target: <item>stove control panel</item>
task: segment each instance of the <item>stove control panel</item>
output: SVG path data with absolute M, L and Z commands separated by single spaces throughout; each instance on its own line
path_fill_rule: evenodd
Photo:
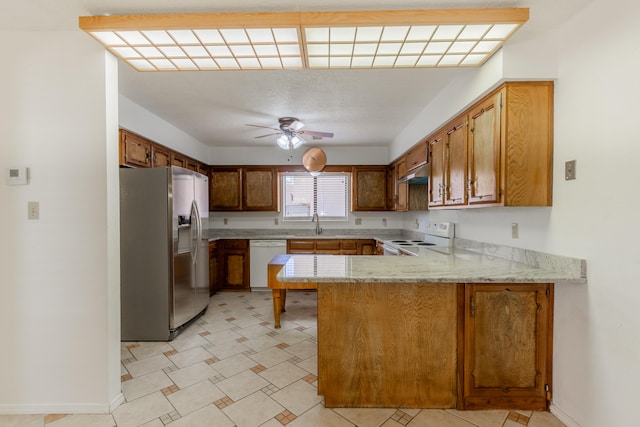
M 437 223 L 427 223 L 426 228 L 426 234 L 440 237 L 449 238 L 454 238 L 454 223 L 448 222 L 439 222 Z

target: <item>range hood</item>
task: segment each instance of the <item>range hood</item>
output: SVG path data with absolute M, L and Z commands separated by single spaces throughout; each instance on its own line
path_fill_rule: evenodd
M 411 171 L 406 175 L 398 179 L 399 183 L 407 182 L 409 184 L 426 184 L 428 181 L 430 171 L 430 167 L 429 163 L 419 167 Z

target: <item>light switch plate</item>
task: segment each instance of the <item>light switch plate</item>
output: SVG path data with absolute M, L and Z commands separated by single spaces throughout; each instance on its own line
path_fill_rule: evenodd
M 31 220 L 38 220 L 39 218 L 39 202 L 35 201 L 32 201 L 28 202 L 28 219 Z
M 572 180 L 576 179 L 576 160 L 571 160 L 573 161 L 569 161 L 565 162 L 565 180 Z

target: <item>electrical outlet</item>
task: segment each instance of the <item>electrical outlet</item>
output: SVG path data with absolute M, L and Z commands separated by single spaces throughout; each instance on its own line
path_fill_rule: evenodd
M 278 225 L 279 224 L 279 220 L 278 218 L 274 218 L 274 225 Z
M 387 225 L 387 220 L 386 218 L 382 218 L 382 225 L 386 227 Z
M 28 202 L 28 219 L 31 220 L 38 220 L 39 218 L 39 202 L 38 202 L 30 201 L 32 202 Z
M 511 226 L 512 238 L 515 239 L 519 238 L 519 228 L 518 223 L 512 223 Z
M 419 220 L 417 217 L 415 220 L 415 228 L 418 229 L 419 229 Z
M 226 225 L 228 224 L 228 220 L 227 218 L 223 218 L 223 224 Z
M 572 180 L 576 179 L 576 160 L 571 160 L 573 161 L 569 161 L 565 162 L 565 180 Z
M 355 221 L 355 225 L 361 225 L 362 223 L 362 219 L 360 218 L 356 218 Z

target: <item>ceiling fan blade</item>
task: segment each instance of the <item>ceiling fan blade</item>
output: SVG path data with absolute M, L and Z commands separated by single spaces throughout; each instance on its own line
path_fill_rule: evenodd
M 282 134 L 282 132 L 275 132 L 277 133 L 272 133 L 259 136 L 254 137 L 256 138 L 262 138 L 270 136 Z
M 288 128 L 294 131 L 297 131 L 306 125 L 302 122 L 298 120 L 294 120 L 288 127 L 290 127 Z
M 333 138 L 334 134 L 332 133 L 326 132 L 322 132 L 305 130 L 301 130 L 296 133 L 307 135 L 320 137 L 329 138 Z
M 269 126 L 256 125 L 252 124 L 245 124 L 248 126 L 263 128 L 270 129 L 274 130 L 279 131 L 280 129 Z

